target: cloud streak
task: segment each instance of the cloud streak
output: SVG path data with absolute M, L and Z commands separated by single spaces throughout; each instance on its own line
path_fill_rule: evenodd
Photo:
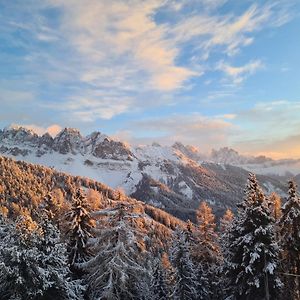
M 239 84 L 243 82 L 248 76 L 252 75 L 258 70 L 263 68 L 264 67 L 263 63 L 259 60 L 254 60 L 242 66 L 237 67 L 229 65 L 223 61 L 220 61 L 217 65 L 216 69 L 221 71 L 226 74 L 229 79 L 235 84 Z

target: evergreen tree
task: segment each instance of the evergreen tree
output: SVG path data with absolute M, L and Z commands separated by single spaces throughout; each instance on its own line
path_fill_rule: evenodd
M 71 209 L 67 212 L 65 217 L 66 221 L 65 225 L 67 233 L 66 234 L 69 240 L 68 244 L 69 262 L 72 270 L 78 272 L 78 268 L 76 268 L 76 264 L 83 263 L 81 262 L 87 261 L 91 254 L 87 245 L 88 239 L 92 237 L 92 232 L 95 222 L 90 213 L 90 208 L 86 198 L 81 189 L 78 189 L 76 195 L 75 199 L 71 199 L 73 200 Z
M 60 242 L 58 231 L 49 223 L 44 222 L 42 229 L 28 216 L 23 216 L 3 239 L 3 243 L 0 244 L 0 288 L 1 292 L 0 297 L 1 300 L 16 299 L 25 300 L 76 299 L 80 299 L 80 284 L 71 282 L 68 277 L 69 273 L 66 261 L 65 249 L 64 245 Z
M 219 268 L 220 278 L 219 288 L 223 291 L 223 295 L 227 294 L 226 290 L 228 285 L 228 279 L 225 273 L 226 269 L 225 266 L 226 258 L 229 256 L 230 252 L 231 242 L 230 240 L 232 227 L 233 225 L 234 216 L 231 210 L 227 209 L 220 221 L 220 245 L 222 252 L 223 261 Z
M 245 199 L 239 206 L 238 216 L 236 217 L 230 230 L 230 248 L 225 259 L 225 265 L 226 275 L 229 281 L 228 292 L 229 299 L 243 299 L 248 300 L 274 299 L 278 298 L 281 283 L 277 275 L 279 249 L 276 243 L 273 225 L 273 219 L 266 200 L 262 191 L 258 184 L 254 174 L 250 174 L 248 180 Z
M 234 216 L 231 210 L 229 209 L 227 209 L 223 217 L 221 218 L 220 223 L 220 244 L 223 256 L 227 256 L 227 253 L 230 248 L 230 235 L 231 229 L 233 225 L 233 220 Z
M 293 181 L 289 181 L 289 190 L 288 192 L 289 196 L 282 210 L 282 215 L 279 222 L 280 234 L 280 242 L 282 250 L 281 257 L 282 261 L 281 263 L 283 270 L 285 274 L 283 278 L 285 286 L 284 291 L 284 295 L 286 295 L 287 299 L 300 299 L 300 278 L 296 275 L 300 276 L 300 199 L 297 193 L 297 189 L 296 185 Z
M 174 292 L 172 296 L 176 299 L 180 300 L 183 299 L 188 300 L 201 299 L 205 299 L 205 295 L 201 295 L 199 292 L 199 284 L 197 278 L 196 268 L 193 263 L 191 257 L 190 250 L 190 246 L 187 239 L 187 235 L 186 231 L 182 231 L 177 229 L 174 235 L 174 241 L 171 248 L 171 261 L 174 267 L 175 271 L 175 283 Z
M 162 300 L 169 299 L 170 295 L 169 280 L 167 275 L 167 271 L 164 267 L 161 259 L 159 258 L 154 258 L 152 262 L 151 279 L 150 285 L 151 295 L 151 299 L 156 300 Z
M 131 215 L 121 203 L 116 209 L 108 210 L 104 210 L 102 214 L 108 214 L 108 221 L 104 222 L 104 226 L 98 229 L 98 235 L 95 240 L 93 245 L 91 246 L 96 256 L 87 262 L 82 264 L 83 269 L 87 272 L 86 279 L 88 286 L 89 299 L 140 299 L 141 285 L 144 283 L 147 272 L 145 267 L 139 254 L 139 242 L 135 228 L 131 224 L 135 214 Z

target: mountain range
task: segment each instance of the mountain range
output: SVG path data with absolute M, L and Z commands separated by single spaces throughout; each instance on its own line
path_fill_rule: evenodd
M 227 148 L 212 151 L 211 156 L 203 155 L 196 147 L 184 145 L 178 142 L 171 146 L 162 146 L 156 143 L 143 146 L 133 146 L 113 139 L 106 135 L 99 132 L 94 132 L 87 136 L 83 136 L 78 129 L 66 128 L 54 137 L 47 133 L 41 136 L 30 130 L 16 126 L 10 126 L 0 131 L 0 155 L 50 167 L 73 175 L 87 177 L 108 185 L 113 188 L 122 190 L 132 197 L 162 209 L 184 220 L 189 219 L 194 220 L 194 211 L 202 200 L 207 201 L 213 208 L 216 215 L 221 215 L 227 207 L 235 209 L 235 204 L 243 199 L 243 191 L 249 171 L 256 173 L 259 181 L 266 193 L 276 192 L 284 197 L 287 189 L 285 181 L 291 177 L 300 180 L 300 160 L 275 160 L 263 156 L 255 157 L 243 156 L 233 149 Z

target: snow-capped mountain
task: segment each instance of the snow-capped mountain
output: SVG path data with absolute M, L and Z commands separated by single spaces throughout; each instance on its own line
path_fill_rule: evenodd
M 276 160 L 269 158 L 265 156 L 245 156 L 240 154 L 236 151 L 227 147 L 225 147 L 218 150 L 212 150 L 210 160 L 216 163 L 238 166 L 258 174 L 271 175 L 283 176 L 288 177 L 294 176 L 300 173 L 300 159 L 286 159 Z
M 70 174 L 88 177 L 104 183 L 114 188 L 122 188 L 127 194 L 136 198 L 164 209 L 184 219 L 194 217 L 194 209 L 198 206 L 200 201 L 205 200 L 213 206 L 217 214 L 223 212 L 226 207 L 234 207 L 236 203 L 242 199 L 244 186 L 249 172 L 237 165 L 247 165 L 233 149 L 214 151 L 210 158 L 206 158 L 194 147 L 176 143 L 172 146 L 161 146 L 157 144 L 146 146 L 133 147 L 113 139 L 99 132 L 95 132 L 87 136 L 82 136 L 78 129 L 66 128 L 53 138 L 48 134 L 40 136 L 30 130 L 20 127 L 9 127 L 0 132 L 0 151 L 1 155 L 38 164 L 45 165 Z M 276 191 L 280 194 L 284 194 L 286 189 L 280 181 L 271 177 L 261 175 L 258 178 L 267 192 Z

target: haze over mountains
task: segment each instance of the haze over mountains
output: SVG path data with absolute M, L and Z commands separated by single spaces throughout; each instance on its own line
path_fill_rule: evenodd
M 66 128 L 53 138 L 47 133 L 42 136 L 22 127 L 12 126 L 0 131 L 0 154 L 9 157 L 51 167 L 74 175 L 85 176 L 106 184 L 114 188 L 120 188 L 133 197 L 161 208 L 183 219 L 193 218 L 195 209 L 201 200 L 205 200 L 211 204 L 217 214 L 222 214 L 227 207 L 232 207 L 243 198 L 243 190 L 249 171 L 259 174 L 258 179 L 267 193 L 274 191 L 285 196 L 286 188 L 284 181 L 289 177 L 294 176 L 299 179 L 300 165 L 300 160 L 275 160 L 265 157 L 248 157 L 241 155 L 233 149 L 225 148 L 218 150 L 213 150 L 210 156 L 203 155 L 197 148 L 176 143 L 172 146 L 161 146 L 155 143 L 151 145 L 134 147 L 113 139 L 99 132 L 95 132 L 85 137 L 76 129 Z

